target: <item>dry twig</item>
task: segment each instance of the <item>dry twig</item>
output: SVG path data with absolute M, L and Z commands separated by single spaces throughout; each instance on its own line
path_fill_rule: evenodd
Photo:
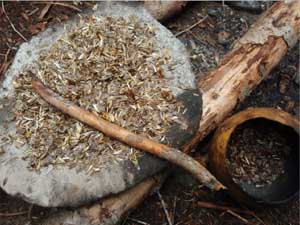
M 32 16 L 33 15 L 40 10 L 38 9 L 40 8 L 36 8 L 27 14 L 29 15 L 27 16 Z
M 67 3 L 59 2 L 53 2 L 50 4 L 54 5 L 61 6 L 75 10 L 79 12 L 82 12 L 82 10 L 73 5 Z
M 15 27 L 14 25 L 8 16 L 5 10 L 4 4 L 2 0 L 2 9 L 5 16 L 10 24 L 12 28 L 24 41 L 28 41 Z
M 218 205 L 214 203 L 210 202 L 204 202 L 198 201 L 197 204 L 197 206 L 204 208 L 220 210 L 222 211 L 229 212 L 229 213 L 232 212 L 239 213 L 248 215 L 252 216 L 258 220 L 261 224 L 265 225 L 264 221 L 259 218 L 254 212 L 248 210 L 244 210 L 227 206 Z M 230 214 L 234 215 L 232 213 Z
M 172 222 L 174 225 L 175 221 L 175 215 L 176 209 L 177 197 L 175 194 L 173 206 L 172 217 Z
M 253 216 L 254 213 L 251 211 L 247 210 L 243 210 L 227 206 L 224 206 L 220 205 L 210 202 L 206 202 L 198 201 L 197 203 L 197 207 L 198 206 L 203 208 L 214 209 L 225 211 L 230 210 L 235 212 L 244 214 Z
M 30 222 L 32 216 L 32 212 L 34 205 L 32 204 L 30 204 L 28 211 L 27 217 Z
M 49 3 L 48 2 L 42 10 L 38 18 L 41 20 L 43 19 L 48 12 L 51 7 L 53 4 Z
M 161 195 L 158 189 L 157 194 L 160 200 L 165 214 L 169 225 L 173 225 L 173 224 L 168 211 L 166 205 L 166 204 Z
M 230 210 L 226 210 L 226 212 L 237 218 L 246 224 L 252 225 L 254 224 L 250 222 L 246 219 L 234 212 Z
M 177 37 L 190 30 L 197 26 L 197 25 L 201 23 L 207 19 L 208 15 L 206 15 L 206 16 L 197 22 L 187 28 L 182 31 L 181 31 L 174 35 Z
M 7 62 L 9 54 L 10 54 L 11 48 L 8 48 L 8 49 L 5 55 L 4 56 L 4 61 L 1 66 L 0 69 L 0 76 L 3 72 L 4 74 L 7 68 L 10 63 L 11 62 Z
M 72 9 L 77 11 L 78 12 L 82 12 L 82 10 L 73 5 L 67 3 L 61 2 L 51 2 L 48 4 L 53 5 L 60 6 Z M 45 2 L 35 2 L 33 3 L 41 4 L 45 4 Z
M 24 215 L 28 213 L 28 211 L 20 211 L 22 212 L 10 213 L 0 213 L 0 217 L 12 217 L 17 216 Z
M 126 219 L 142 225 L 150 225 L 150 224 L 140 220 L 132 218 L 128 218 Z

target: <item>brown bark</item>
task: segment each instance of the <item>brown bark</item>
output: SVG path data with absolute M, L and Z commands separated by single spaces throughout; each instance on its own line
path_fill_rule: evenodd
M 82 213 L 86 215 L 90 219 L 92 224 L 96 224 L 106 219 L 111 218 L 118 218 L 119 220 L 126 215 L 122 212 L 127 212 L 138 206 L 142 200 L 146 197 L 147 193 L 152 191 L 160 185 L 163 176 L 154 176 L 144 182 L 139 184 L 125 192 L 106 198 L 103 200 L 101 205 L 97 204 L 94 205 L 89 208 L 83 208 Z M 108 208 L 112 214 L 106 214 Z
M 289 48 L 293 46 L 299 38 L 300 8 L 300 3 L 297 1 L 289 3 L 281 2 L 276 2 L 253 26 L 242 39 L 238 42 L 230 53 L 225 58 L 217 69 L 209 74 L 199 82 L 199 87 L 203 95 L 203 114 L 200 123 L 199 129 L 194 138 L 185 146 L 184 151 L 187 152 L 192 148 L 221 122 L 228 117 L 238 102 L 243 100 L 268 74 L 278 63 L 285 54 Z M 148 178 L 143 182 L 139 184 L 140 189 L 152 178 Z M 129 199 L 135 196 L 135 191 L 127 193 Z M 100 219 L 98 224 L 109 224 Z M 95 204 L 96 205 L 101 205 L 101 201 Z M 126 210 L 120 213 L 127 213 Z
M 192 148 L 228 116 L 238 103 L 244 100 L 251 92 L 270 72 L 279 62 L 281 58 L 285 55 L 289 47 L 293 46 L 299 38 L 300 14 L 300 4 L 297 0 L 290 3 L 276 2 L 252 27 L 235 45 L 233 49 L 224 59 L 217 69 L 206 75 L 203 79 L 199 81 L 198 86 L 202 93 L 203 107 L 203 112 L 198 131 L 192 140 L 183 148 L 186 153 Z
M 162 0 L 154 1 L 150 1 L 146 0 L 144 3 L 145 8 L 147 9 L 154 18 L 160 21 L 162 21 L 168 19 L 177 13 L 179 13 L 185 5 L 186 5 L 187 1 L 160 1 Z

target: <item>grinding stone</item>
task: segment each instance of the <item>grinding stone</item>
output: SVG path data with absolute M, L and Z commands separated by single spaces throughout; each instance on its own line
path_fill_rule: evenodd
M 157 158 L 146 153 L 139 161 L 140 168 L 135 167 L 130 161 L 126 161 L 119 163 L 109 163 L 101 170 L 93 175 L 89 175 L 84 171 L 79 172 L 74 169 L 50 166 L 42 168 L 40 172 L 30 171 L 27 168 L 28 163 L 22 159 L 27 146 L 16 148 L 16 142 L 2 146 L 6 152 L 0 156 L 0 186 L 4 191 L 13 196 L 18 196 L 31 203 L 47 207 L 66 206 L 76 206 L 96 200 L 107 195 L 120 192 L 132 186 L 147 177 L 156 173 L 166 167 L 167 163 L 163 160 Z M 180 147 L 194 134 L 198 126 L 200 118 L 202 105 L 200 93 L 196 90 L 195 79 L 194 75 L 191 71 L 189 60 L 186 50 L 182 43 L 174 37 L 172 33 L 159 23 L 138 3 L 100 2 L 97 11 L 86 12 L 87 15 L 122 17 L 128 17 L 132 15 L 136 17 L 142 22 L 146 22 L 157 29 L 156 39 L 158 45 L 161 49 L 166 48 L 170 50 L 171 56 L 171 60 L 177 64 L 171 72 L 166 68 L 164 68 L 164 73 L 173 93 L 179 101 L 183 101 L 187 109 L 185 115 L 188 128 L 184 130 L 179 127 L 174 127 L 168 131 L 167 135 L 171 140 L 172 147 Z M 8 126 L 4 126 L 4 121 L 9 121 L 12 116 L 11 110 L 14 103 L 12 98 L 14 91 L 12 83 L 14 78 L 29 67 L 34 67 L 41 51 L 47 50 L 59 37 L 67 32 L 62 26 L 51 27 L 35 36 L 28 42 L 21 45 L 16 55 L 12 65 L 6 74 L 5 79 L 0 87 L 0 123 L 0 132 L 15 134 L 16 130 L 14 122 L 8 123 Z M 76 25 L 78 19 L 74 18 L 67 22 L 69 30 Z

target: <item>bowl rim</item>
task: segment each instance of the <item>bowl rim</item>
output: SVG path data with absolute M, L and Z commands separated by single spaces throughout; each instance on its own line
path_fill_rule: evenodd
M 256 198 L 245 191 L 241 187 L 241 186 L 234 182 L 228 168 L 226 161 L 227 145 L 234 130 L 240 125 L 250 120 L 260 119 L 264 119 L 278 123 L 291 128 L 300 136 L 300 120 L 288 113 L 284 111 L 279 109 L 263 107 L 257 108 L 252 108 L 252 107 L 235 114 L 226 120 L 219 126 L 214 135 L 210 146 L 209 157 L 210 167 L 213 173 L 227 188 L 227 190 L 231 196 L 235 198 L 238 201 L 246 204 L 252 206 L 258 206 L 262 204 L 270 204 L 274 205 L 284 203 L 295 197 L 299 192 L 299 190 L 290 196 L 283 200 L 273 201 L 268 201 Z

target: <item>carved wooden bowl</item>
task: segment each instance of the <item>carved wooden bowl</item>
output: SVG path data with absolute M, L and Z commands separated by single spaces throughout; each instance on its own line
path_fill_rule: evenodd
M 217 130 L 213 138 L 210 151 L 210 166 L 214 174 L 227 188 L 230 195 L 240 202 L 253 206 L 257 206 L 267 204 L 278 204 L 286 202 L 295 196 L 299 191 L 299 131 L 300 123 L 298 119 L 287 113 L 281 110 L 270 108 L 251 108 L 238 113 L 225 121 Z M 234 130 L 240 125 L 246 122 L 251 122 L 257 121 L 261 122 L 266 122 L 266 126 L 270 121 L 275 125 L 275 129 L 281 129 L 286 137 L 288 141 L 292 143 L 292 150 L 284 162 L 283 167 L 283 173 L 269 184 L 262 187 L 257 188 L 254 184 L 248 183 L 242 185 L 235 183 L 229 170 L 228 161 L 226 162 L 229 141 Z

